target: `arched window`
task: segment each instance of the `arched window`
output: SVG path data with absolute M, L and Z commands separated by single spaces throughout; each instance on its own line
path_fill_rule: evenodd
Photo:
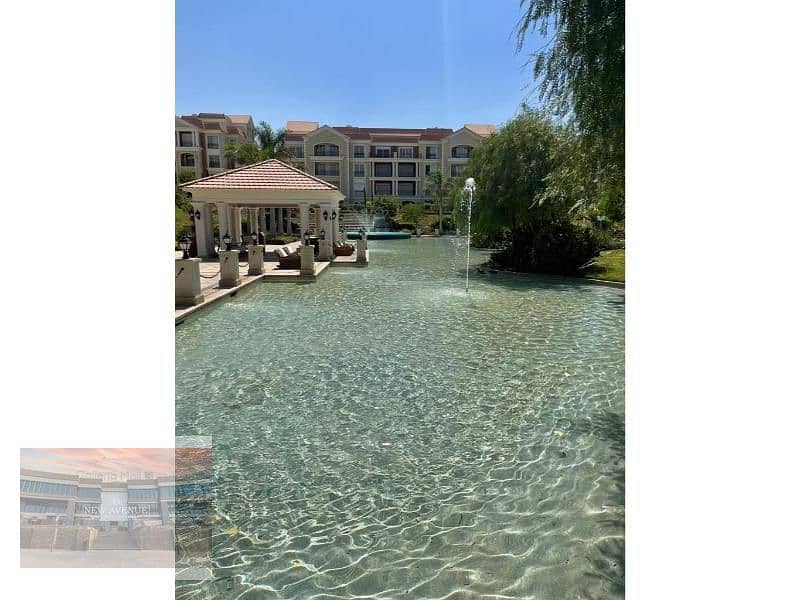
M 451 150 L 451 158 L 470 158 L 472 152 L 474 148 L 472 146 L 464 145 L 454 146 Z
M 339 156 L 339 146 L 334 144 L 322 143 L 324 144 L 318 144 L 314 146 L 314 156 Z

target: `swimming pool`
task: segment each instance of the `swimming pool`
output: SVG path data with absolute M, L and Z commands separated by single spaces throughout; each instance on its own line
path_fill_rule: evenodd
M 330 269 L 314 283 L 265 282 L 251 286 L 230 300 L 208 307 L 176 329 L 176 407 L 177 435 L 213 435 L 216 522 L 214 535 L 215 581 L 179 583 L 177 598 L 401 598 L 622 598 L 624 594 L 624 290 L 557 278 L 502 274 L 471 274 L 469 295 L 463 291 L 464 240 L 450 237 L 370 242 L 370 267 Z M 485 255 L 473 251 L 473 263 L 483 262 Z

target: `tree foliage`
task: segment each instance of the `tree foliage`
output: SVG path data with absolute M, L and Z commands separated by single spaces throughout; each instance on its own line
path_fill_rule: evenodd
M 266 121 L 262 121 L 256 126 L 255 135 L 255 141 L 228 141 L 224 146 L 224 154 L 226 158 L 234 160 L 237 166 L 244 166 L 273 158 L 284 160 L 291 156 L 285 144 L 286 133 L 284 129 L 274 130 Z
M 514 118 L 476 148 L 465 170 L 465 176 L 473 176 L 479 184 L 473 208 L 473 231 L 480 240 L 499 242 L 504 250 L 495 258 L 514 269 L 562 273 L 573 272 L 593 255 L 595 249 L 590 232 L 581 218 L 582 213 L 571 187 L 560 187 L 558 175 L 570 161 L 576 144 L 573 132 L 567 127 L 556 125 L 543 113 L 527 111 Z
M 426 191 L 433 196 L 434 200 L 438 207 L 439 218 L 438 220 L 440 231 L 443 231 L 443 216 L 445 199 L 449 196 L 452 185 L 452 179 L 444 177 L 441 169 L 436 169 L 426 177 Z
M 517 26 L 517 50 L 521 51 L 528 32 L 536 31 L 549 42 L 531 54 L 534 78 L 539 81 L 539 96 L 552 111 L 568 120 L 575 129 L 577 145 L 571 156 L 573 162 L 562 171 L 558 180 L 574 193 L 581 189 L 585 202 L 592 203 L 614 219 L 624 219 L 624 165 L 625 111 L 624 88 L 625 64 L 625 0 L 520 0 L 524 13 Z

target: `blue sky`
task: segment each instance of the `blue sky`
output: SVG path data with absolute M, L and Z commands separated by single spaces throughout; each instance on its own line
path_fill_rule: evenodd
M 515 54 L 514 28 L 520 14 L 519 0 L 404 0 L 400 2 L 353 0 L 236 1 L 223 3 L 200 0 L 176 0 L 176 113 L 223 112 L 230 114 L 251 114 L 256 122 L 263 120 L 280 127 L 288 120 L 312 120 L 331 125 L 458 128 L 465 123 L 501 123 L 511 118 L 528 95 L 530 104 L 537 104 L 537 94 L 530 95 L 530 68 L 525 65 L 527 52 Z M 541 46 L 539 38 L 529 37 L 527 50 Z

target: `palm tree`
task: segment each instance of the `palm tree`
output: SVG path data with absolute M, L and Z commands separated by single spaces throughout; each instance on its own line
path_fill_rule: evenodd
M 431 194 L 438 204 L 439 212 L 439 231 L 443 233 L 443 208 L 444 200 L 449 194 L 452 183 L 450 179 L 444 177 L 441 169 L 436 169 L 427 175 L 426 181 L 427 185 L 427 193 Z
M 260 160 L 266 160 L 271 158 L 284 159 L 289 157 L 289 153 L 288 149 L 285 145 L 285 139 L 286 133 L 285 129 L 281 128 L 274 130 L 271 125 L 262 120 L 256 128 L 255 135 L 255 139 L 260 151 Z

